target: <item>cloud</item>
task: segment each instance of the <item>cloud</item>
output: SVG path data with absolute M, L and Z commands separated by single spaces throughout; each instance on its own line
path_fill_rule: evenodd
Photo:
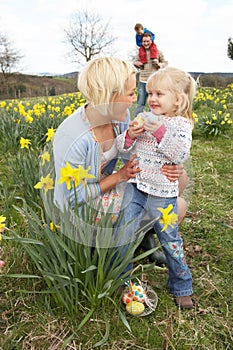
M 64 30 L 67 26 L 73 14 L 79 10 L 88 10 L 100 15 L 105 22 L 110 21 L 111 34 L 117 37 L 116 50 L 118 56 L 128 59 L 135 49 L 135 36 L 134 27 L 135 23 L 140 22 L 154 32 L 156 44 L 164 53 L 170 64 L 191 71 L 200 71 L 209 72 L 213 71 L 232 72 L 232 61 L 227 56 L 227 40 L 232 34 L 232 21 L 233 5 L 231 0 L 218 1 L 214 0 L 176 0 L 165 0 L 158 2 L 151 0 L 144 1 L 140 0 L 91 0 L 87 1 L 81 0 L 24 0 L 23 4 L 16 0 L 1 0 L 0 7 L 0 29 L 3 27 L 14 41 L 16 48 L 21 50 L 25 57 L 25 70 L 44 71 L 52 70 L 64 72 L 70 69 L 74 70 L 75 65 L 68 61 L 66 56 L 70 49 L 64 42 L 65 38 Z

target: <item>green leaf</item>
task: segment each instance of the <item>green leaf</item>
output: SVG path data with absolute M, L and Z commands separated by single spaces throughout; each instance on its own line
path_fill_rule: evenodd
M 80 272 L 83 274 L 87 272 L 89 272 L 97 269 L 98 268 L 94 265 L 89 266 L 86 270 Z
M 6 276 L 5 277 L 20 278 L 27 278 L 25 279 L 30 278 L 36 278 L 40 279 L 43 277 L 36 275 L 32 275 L 16 274 L 0 274 L 0 277 Z
M 109 337 L 110 331 L 110 323 L 105 314 L 104 318 L 106 327 L 106 331 L 104 337 L 98 342 L 94 344 L 93 348 L 99 347 L 105 344 L 107 341 Z

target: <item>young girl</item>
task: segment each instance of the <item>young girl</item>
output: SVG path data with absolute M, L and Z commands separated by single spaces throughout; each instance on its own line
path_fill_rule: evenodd
M 176 68 L 167 67 L 152 74 L 147 82 L 148 104 L 152 113 L 144 113 L 131 122 L 127 131 L 117 137 L 119 151 L 136 153 L 140 170 L 135 179 L 131 179 L 126 188 L 123 200 L 129 204 L 124 210 L 122 222 L 120 224 L 133 222 L 125 227 L 129 235 L 138 229 L 145 210 L 154 221 L 154 228 L 166 256 L 169 275 L 168 280 L 168 288 L 173 295 L 175 303 L 181 308 L 193 308 L 193 303 L 191 298 L 192 290 L 192 277 L 184 256 L 183 243 L 178 231 L 177 203 L 178 189 L 178 181 L 169 181 L 161 172 L 161 167 L 165 164 L 182 164 L 189 158 L 192 136 L 193 121 L 192 116 L 192 102 L 195 92 L 195 81 L 190 75 Z

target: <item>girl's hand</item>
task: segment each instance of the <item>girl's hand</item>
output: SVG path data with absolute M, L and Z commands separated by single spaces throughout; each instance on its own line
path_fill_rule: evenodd
M 119 170 L 118 169 L 118 173 L 120 177 L 120 182 L 125 181 L 127 181 L 132 178 L 135 178 L 137 173 L 141 171 L 139 167 L 138 166 L 138 160 L 135 158 L 137 157 L 135 153 L 134 155 L 132 155 L 127 163 Z
M 184 168 L 182 164 L 178 164 L 180 165 L 164 165 L 162 168 L 162 174 L 166 176 L 168 179 L 169 180 L 173 182 L 179 180 L 179 178 L 183 175 L 184 171 Z
M 134 139 L 141 135 L 145 130 L 144 125 L 140 125 L 136 120 L 134 120 L 130 122 L 128 132 L 129 137 L 133 140 Z
M 145 120 L 144 126 L 145 130 L 152 133 L 156 131 L 163 123 L 163 122 L 158 119 L 157 121 L 155 120 L 153 120 L 149 118 Z

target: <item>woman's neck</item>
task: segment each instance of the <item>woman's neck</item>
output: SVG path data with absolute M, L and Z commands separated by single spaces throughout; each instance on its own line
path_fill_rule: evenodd
M 101 129 L 105 127 L 107 123 L 108 124 L 112 124 L 110 123 L 112 122 L 108 115 L 104 115 L 100 113 L 98 109 L 88 104 L 86 107 L 86 115 L 92 128 L 96 128 Z

